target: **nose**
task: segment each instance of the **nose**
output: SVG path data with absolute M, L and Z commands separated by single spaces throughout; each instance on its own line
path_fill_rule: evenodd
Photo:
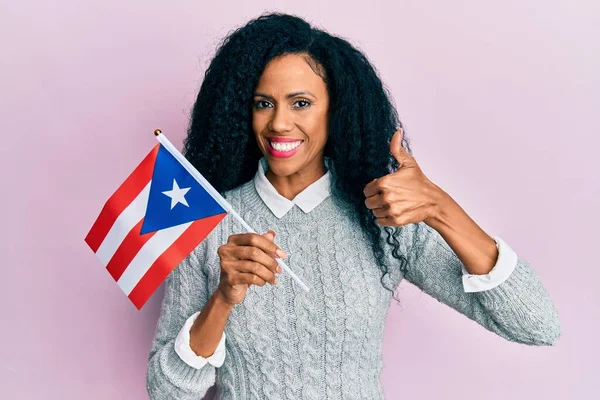
M 292 130 L 294 125 L 292 120 L 291 111 L 286 109 L 286 107 L 277 107 L 274 112 L 272 118 L 269 122 L 268 128 L 273 132 L 278 133 L 287 132 Z

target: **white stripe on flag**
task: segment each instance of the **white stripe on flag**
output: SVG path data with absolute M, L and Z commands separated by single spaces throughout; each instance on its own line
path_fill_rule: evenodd
M 136 197 L 123 211 L 118 217 L 96 252 L 97 255 L 105 266 L 109 263 L 114 254 L 125 238 L 133 228 L 145 216 L 150 190 L 151 180 Z
M 193 222 L 190 222 L 157 231 L 143 246 L 130 263 L 117 282 L 126 295 L 129 295 L 131 292 L 153 264 L 181 235 Z

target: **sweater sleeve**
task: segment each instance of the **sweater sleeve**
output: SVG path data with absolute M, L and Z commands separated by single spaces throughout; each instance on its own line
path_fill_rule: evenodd
M 221 367 L 224 361 L 226 353 L 225 345 L 226 337 L 226 332 L 222 333 L 221 337 L 216 349 L 213 354 L 207 357 L 203 357 L 196 354 L 192 349 L 190 343 L 190 331 L 195 321 L 201 313 L 201 311 L 197 311 L 187 319 L 175 340 L 175 351 L 185 363 L 197 369 L 203 368 L 208 363 L 213 365 L 216 367 Z
M 149 396 L 152 400 L 173 399 L 201 399 L 216 380 L 216 367 L 209 363 L 198 369 L 191 366 L 184 362 L 175 350 L 175 341 L 186 320 L 197 311 L 202 309 L 209 299 L 208 280 L 203 265 L 206 243 L 206 239 L 180 263 L 168 276 L 165 281 L 166 286 L 158 321 L 148 360 L 146 379 L 146 385 Z
M 403 275 L 406 279 L 439 301 L 453 308 L 484 327 L 508 340 L 530 345 L 553 345 L 560 335 L 560 324 L 556 310 L 548 294 L 534 271 L 526 261 L 517 255 L 516 264 L 511 274 L 500 284 L 488 290 L 467 293 L 463 284 L 464 265 L 451 248 L 436 230 L 422 222 L 405 226 L 407 239 L 408 265 Z

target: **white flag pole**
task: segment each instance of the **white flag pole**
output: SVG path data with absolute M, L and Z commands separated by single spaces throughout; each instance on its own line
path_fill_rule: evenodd
M 249 233 L 257 233 L 243 219 L 221 195 L 197 170 L 172 144 L 165 136 L 160 129 L 156 129 L 154 133 L 157 139 L 183 166 L 198 182 L 227 212 L 232 214 L 244 227 Z M 307 292 L 310 291 L 308 287 L 280 258 L 275 258 L 277 262 L 285 272 L 289 273 L 292 278 Z

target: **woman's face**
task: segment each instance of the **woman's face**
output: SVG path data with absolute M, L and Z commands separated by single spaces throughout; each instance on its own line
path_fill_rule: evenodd
M 323 157 L 327 138 L 327 128 L 329 99 L 325 82 L 311 68 L 303 56 L 290 54 L 271 60 L 266 66 L 255 90 L 253 100 L 253 128 L 259 148 L 268 162 L 270 172 L 280 177 L 286 177 L 298 173 L 308 180 L 314 174 L 314 181 L 324 173 Z

